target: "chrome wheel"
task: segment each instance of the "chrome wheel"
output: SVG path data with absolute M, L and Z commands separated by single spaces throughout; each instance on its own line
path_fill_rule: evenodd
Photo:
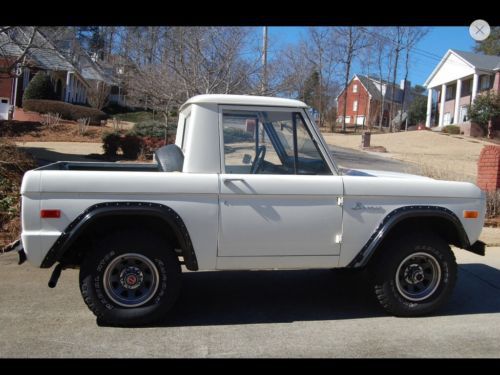
M 400 263 L 396 273 L 395 281 L 398 292 L 405 298 L 411 301 L 421 301 L 430 297 L 437 289 L 441 280 L 441 267 L 435 257 L 427 253 L 422 252 L 418 252 L 408 256 Z
M 159 285 L 159 273 L 157 268 L 153 262 L 145 256 L 135 253 L 128 253 L 119 256 L 112 260 L 104 272 L 103 281 L 104 290 L 108 297 L 115 303 L 120 306 L 127 307 L 138 307 L 144 305 L 153 297 L 157 290 Z

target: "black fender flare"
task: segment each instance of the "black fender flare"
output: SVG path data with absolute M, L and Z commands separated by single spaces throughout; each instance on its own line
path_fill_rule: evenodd
M 459 238 L 459 243 L 456 245 L 464 249 L 469 249 L 471 246 L 468 237 L 462 224 L 458 217 L 450 210 L 444 207 L 436 206 L 419 206 L 403 206 L 392 211 L 387 215 L 384 218 L 367 242 L 347 267 L 357 268 L 366 266 L 371 258 L 377 250 L 382 242 L 396 225 L 402 221 L 409 218 L 426 217 L 436 217 L 445 219 L 452 223 L 457 231 Z
M 157 203 L 141 202 L 107 202 L 95 204 L 89 207 L 70 223 L 52 246 L 46 255 L 41 265 L 41 268 L 50 268 L 55 262 L 60 261 L 71 246 L 92 222 L 103 217 L 134 215 L 139 215 L 159 218 L 164 221 L 173 231 L 176 238 L 179 243 L 186 268 L 193 271 L 198 270 L 197 258 L 187 229 L 181 217 L 171 208 L 165 205 Z

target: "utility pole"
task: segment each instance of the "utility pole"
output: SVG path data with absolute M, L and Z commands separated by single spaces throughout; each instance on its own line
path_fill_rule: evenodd
M 263 41 L 262 62 L 263 67 L 262 76 L 262 82 L 261 93 L 262 95 L 266 95 L 267 91 L 267 60 L 268 38 L 268 27 L 264 25 L 263 30 Z

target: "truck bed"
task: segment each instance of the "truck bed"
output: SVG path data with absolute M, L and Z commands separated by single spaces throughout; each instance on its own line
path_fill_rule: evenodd
M 39 168 L 36 170 L 69 170 L 92 171 L 109 171 L 154 172 L 159 172 L 160 170 L 157 163 L 125 163 L 103 162 L 79 162 L 59 161 Z

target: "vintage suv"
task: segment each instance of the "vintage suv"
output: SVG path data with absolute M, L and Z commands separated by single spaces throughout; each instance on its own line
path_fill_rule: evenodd
M 22 182 L 22 235 L 19 247 L 21 262 L 27 258 L 36 267 L 49 268 L 57 264 L 48 285 L 54 287 L 63 268 L 80 268 L 80 292 L 91 311 L 103 322 L 116 325 L 138 325 L 150 323 L 163 317 L 178 297 L 181 283 L 181 265 L 190 270 L 234 270 L 347 268 L 367 270 L 377 299 L 385 310 L 397 316 L 418 316 L 432 312 L 449 298 L 456 280 L 457 266 L 450 244 L 484 256 L 485 244 L 477 240 L 484 224 L 485 195 L 472 183 L 441 181 L 414 175 L 366 170 L 338 169 L 304 102 L 280 98 L 227 95 L 202 95 L 191 98 L 180 108 L 176 143 L 156 150 L 155 163 L 141 164 L 58 162 L 27 172 Z

